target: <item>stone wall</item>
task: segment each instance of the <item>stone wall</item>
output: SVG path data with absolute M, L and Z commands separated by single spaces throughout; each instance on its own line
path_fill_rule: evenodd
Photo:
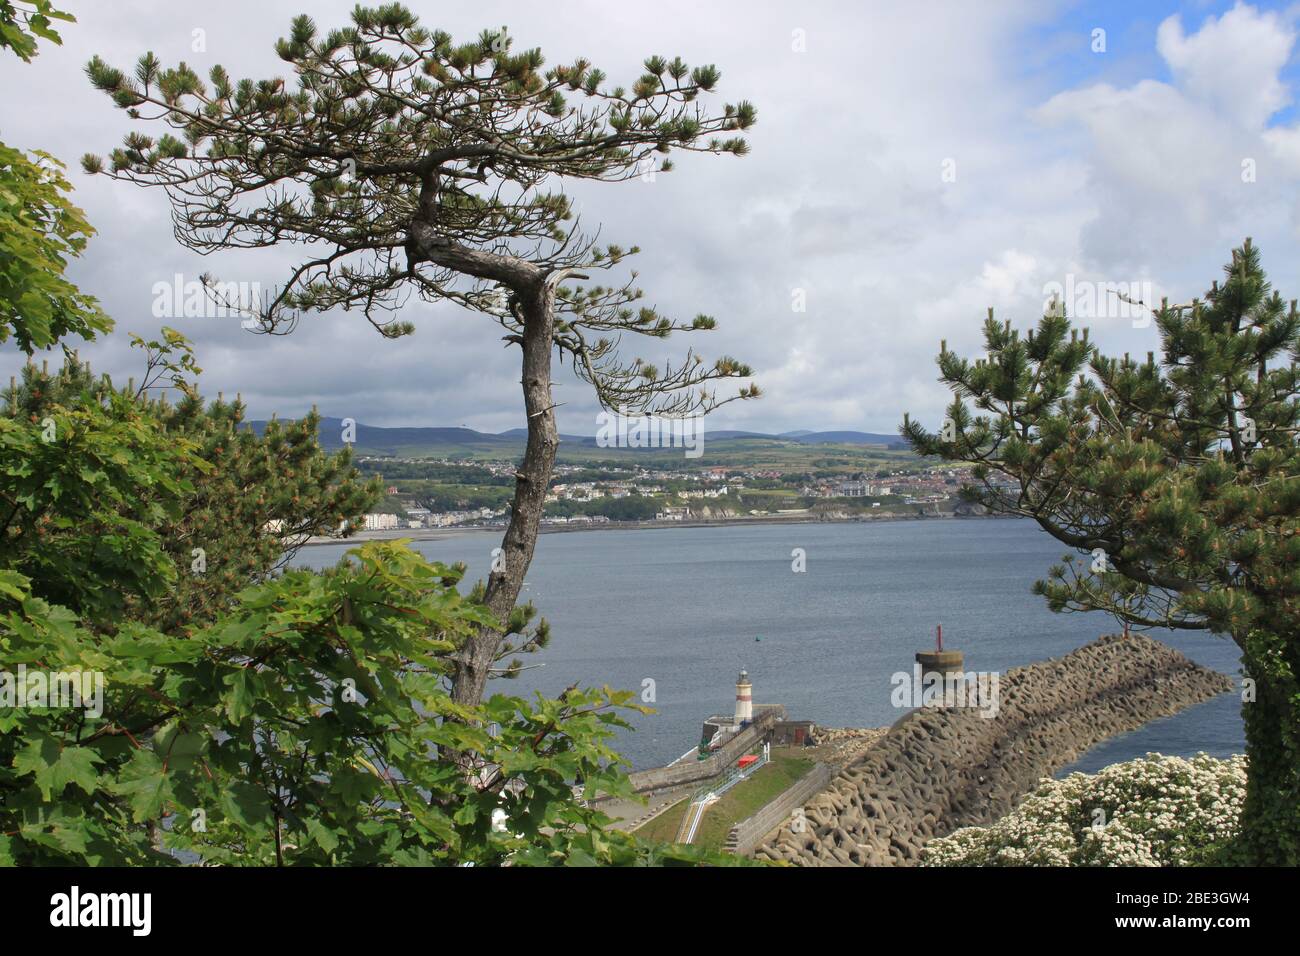
M 818 763 L 806 774 L 755 814 L 732 827 L 726 845 L 727 851 L 739 855 L 750 855 L 765 837 L 789 819 L 795 808 L 803 806 L 807 800 L 825 788 L 835 774 L 836 768 L 824 763 Z
M 1104 637 L 1060 658 L 1014 669 L 1001 676 L 998 716 L 982 718 L 978 710 L 923 708 L 904 716 L 861 760 L 843 769 L 824 792 L 805 803 L 805 832 L 792 833 L 789 822 L 753 855 L 760 859 L 783 860 L 802 865 L 911 865 L 917 863 L 926 842 L 963 826 L 988 824 L 1006 814 L 1031 790 L 1099 742 L 1233 689 L 1228 676 L 1199 666 L 1174 649 L 1143 635 Z

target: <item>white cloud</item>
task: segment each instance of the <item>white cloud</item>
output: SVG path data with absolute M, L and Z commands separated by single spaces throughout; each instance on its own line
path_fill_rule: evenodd
M 1209 17 L 1195 34 L 1186 35 L 1179 15 L 1171 16 L 1161 23 L 1157 32 L 1157 49 L 1172 71 L 1179 86 L 1193 99 L 1213 106 L 1221 116 L 1239 121 L 1246 129 L 1258 129 L 1275 113 L 1291 102 L 1291 94 L 1277 74 L 1288 61 L 1295 38 L 1294 30 L 1276 12 L 1263 12 L 1239 3 L 1219 18 Z
M 676 316 L 715 315 L 718 332 L 628 345 L 628 351 L 657 361 L 695 346 L 708 358 L 730 353 L 754 366 L 766 399 L 727 406 L 709 428 L 852 428 L 892 432 L 905 411 L 935 419 L 947 399 L 932 363 L 942 337 L 955 349 L 976 353 L 987 306 L 1022 325 L 1037 318 L 1044 284 L 1071 274 L 1098 282 L 1149 279 L 1175 296 L 1200 293 L 1244 234 L 1255 236 L 1278 288 L 1295 295 L 1300 275 L 1286 251 L 1297 237 L 1300 129 L 1269 124 L 1292 95 L 1281 78 L 1296 41 L 1291 20 L 1242 6 L 1197 22 L 1172 18 L 1146 34 L 1147 49 L 1168 64 L 1170 79 L 1101 73 L 1099 81 L 1068 90 L 1041 64 L 1026 73 L 1048 15 L 1035 3 L 930 5 L 922 18 L 911 5 L 699 3 L 668 0 L 648 10 L 586 0 L 543 9 L 487 0 L 424 13 L 424 19 L 462 38 L 504 22 L 521 44 L 541 46 L 552 63 L 587 56 L 618 80 L 628 80 L 651 52 L 720 65 L 720 100 L 752 99 L 760 110 L 750 157 L 687 157 L 653 182 L 574 188 L 586 223 L 602 223 L 602 238 L 645 249 L 637 264 L 648 301 Z M 522 423 L 516 351 L 503 349 L 498 327 L 452 306 L 410 308 L 419 332 L 408 341 L 383 341 L 357 314 L 305 318 L 294 336 L 271 339 L 248 336 L 231 320 L 176 320 L 198 343 L 206 391 L 242 392 L 254 416 L 298 414 L 310 405 L 375 424 L 467 425 L 499 431 Z M 204 71 L 222 61 L 238 76 L 283 73 L 271 46 L 302 6 L 295 0 L 232 0 L 221 5 L 69 2 L 80 19 L 30 67 L 0 56 L 0 85 L 21 85 L 25 95 L 0 101 L 0 127 L 8 144 L 48 148 L 73 165 L 84 150 L 107 151 L 130 125 L 79 73 L 93 52 L 125 68 L 146 48 Z M 83 351 L 100 368 L 122 376 L 139 370 L 123 343 L 126 331 L 151 332 L 149 286 L 177 271 L 277 284 L 294 258 L 290 250 L 260 250 L 202 258 L 179 248 L 172 238 L 165 196 L 75 174 L 79 200 L 100 232 L 73 275 L 116 316 L 120 333 Z M 590 390 L 564 372 L 556 389 L 564 431 L 593 433 L 595 412 Z M 1093 332 L 1112 351 L 1149 350 L 1153 335 L 1114 322 Z M 311 14 L 323 28 L 343 22 L 354 0 L 319 0 Z M 1051 29 L 1052 57 L 1091 41 Z M 208 29 L 206 54 L 189 50 L 193 28 Z M 795 287 L 807 290 L 807 313 L 790 310 Z M 790 50 L 794 29 L 806 30 L 807 53 Z M 1241 162 L 1256 160 L 1256 182 L 1242 183 Z M 0 353 L 0 373 L 19 364 L 11 350 Z M 941 177 L 947 158 L 955 161 L 956 181 Z
M 1208 17 L 1196 33 L 1186 33 L 1178 16 L 1168 18 L 1157 28 L 1157 49 L 1172 71 L 1173 83 L 1147 79 L 1122 89 L 1103 83 L 1053 96 L 1035 114 L 1048 125 L 1084 135 L 1072 141 L 1087 158 L 1076 193 L 1093 207 L 1094 216 L 1083 228 L 1080 245 L 1083 258 L 1102 271 L 1156 269 L 1175 277 L 1193 278 L 1179 268 L 1180 261 L 1204 270 L 1206 253 L 1220 260 L 1248 234 L 1282 241 L 1293 238 L 1294 223 L 1287 214 L 1300 170 L 1294 162 L 1294 131 L 1265 125 L 1291 98 L 1279 75 L 1295 43 L 1295 31 L 1280 16 L 1239 5 L 1220 17 Z

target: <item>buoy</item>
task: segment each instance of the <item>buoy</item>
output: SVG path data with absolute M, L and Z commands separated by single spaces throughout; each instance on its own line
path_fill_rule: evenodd
M 757 636 L 756 635 L 755 641 L 757 642 L 761 642 L 761 637 Z

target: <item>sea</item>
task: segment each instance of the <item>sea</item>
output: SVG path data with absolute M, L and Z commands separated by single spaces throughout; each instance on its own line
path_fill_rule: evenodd
M 1023 519 L 926 519 L 918 520 L 594 530 L 541 535 L 521 599 L 531 601 L 552 626 L 550 646 L 521 660 L 529 667 L 517 679 L 491 681 L 488 693 L 556 695 L 572 684 L 632 689 L 655 713 L 631 716 L 614 744 L 636 770 L 667 764 L 698 744 L 704 718 L 733 712 L 737 674 L 748 671 L 755 704 L 783 704 L 791 719 L 808 719 L 826 727 L 883 727 L 905 714 L 893 702 L 893 674 L 912 671 L 916 651 L 934 649 L 939 625 L 945 648 L 964 652 L 966 670 L 1005 672 L 1009 668 L 1061 655 L 1120 627 L 1102 612 L 1053 614 L 1030 589 L 1069 549 Z M 1149 753 L 1226 756 L 1245 751 L 1240 695 L 1228 693 L 1100 744 L 1060 773 L 1087 772 Z M 469 531 L 410 545 L 432 560 L 469 566 L 462 589 L 488 572 L 501 532 Z M 1240 679 L 1240 654 L 1231 640 L 1201 632 L 1149 631 L 1195 661 Z M 305 546 L 295 558 L 299 566 L 319 568 L 337 563 L 353 543 Z

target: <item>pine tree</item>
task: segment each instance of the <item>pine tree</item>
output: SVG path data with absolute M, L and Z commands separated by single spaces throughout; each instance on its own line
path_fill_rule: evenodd
M 1300 605 L 1300 540 L 1297 536 L 1300 495 L 1296 354 L 1300 343 L 1300 315 L 1269 287 L 1256 247 L 1247 238 L 1203 299 L 1177 306 L 1164 301 L 1154 315 L 1161 342 L 1160 360 L 1150 351 L 1144 360 L 1107 358 L 1055 308 L 1024 337 L 990 313 L 983 329 L 988 358 L 970 362 L 943 348 L 938 360 L 942 381 L 955 391 L 943 429 L 932 434 L 906 416 L 902 432 L 919 452 L 973 464 L 974 484 L 964 490 L 966 498 L 1001 513 L 1028 517 L 1058 540 L 1083 553 L 1083 561 L 1070 556 L 1034 587 L 1054 611 L 1106 610 L 1126 625 L 1208 631 L 1230 637 L 1241 648 L 1249 785 L 1239 849 L 1248 863 L 1300 864 Z
M 302 311 L 356 309 L 389 338 L 411 333 L 414 325 L 392 315 L 411 293 L 483 313 L 501 325 L 507 345 L 519 347 L 528 438 L 503 544 L 503 567 L 488 578 L 485 600 L 497 620 L 509 619 L 532 557 L 559 441 L 552 390 L 552 356 L 566 357 L 605 408 L 630 414 L 689 415 L 759 393 L 753 385 L 719 398 L 717 380 L 750 377 L 750 369 L 727 356 L 708 364 L 690 351 L 677 366 L 620 357 L 623 334 L 663 339 L 674 332 L 712 329 L 711 316 L 675 321 L 644 305 L 634 280 L 592 283 L 590 273 L 618 268 L 638 249 L 602 243 L 573 219 L 570 202 L 557 185 L 566 180 L 622 181 L 670 171 L 673 150 L 744 155 L 756 109 L 744 101 L 710 112 L 700 105 L 720 81 L 718 69 L 652 55 L 632 87 L 608 86 L 605 73 L 584 59 L 545 70 L 539 49 L 519 51 L 504 27 L 458 45 L 442 30 L 426 29 L 401 3 L 353 10 L 351 25 L 322 34 L 308 16 L 298 16 L 275 50 L 296 72 L 296 90 L 281 78 L 233 80 L 220 65 L 210 71 L 208 87 L 185 62 L 166 69 L 148 52 L 129 75 L 96 57 L 86 68 L 91 81 L 134 119 L 168 128 L 158 138 L 133 131 L 108 159 L 84 156 L 84 170 L 167 190 L 180 241 L 198 251 L 308 243 L 310 252 L 256 317 L 261 332 L 290 332 Z M 477 703 L 503 651 L 503 634 L 485 633 L 469 643 L 458 661 L 454 691 L 460 703 Z

